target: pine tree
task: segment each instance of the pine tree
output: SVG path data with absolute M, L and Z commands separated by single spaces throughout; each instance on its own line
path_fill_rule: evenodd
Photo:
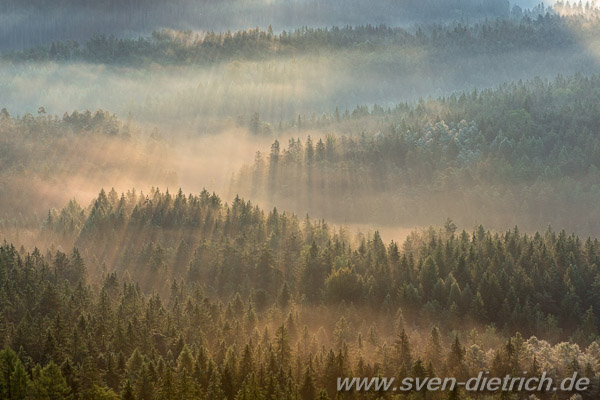
M 583 321 L 582 330 L 584 334 L 586 339 L 594 340 L 597 336 L 598 333 L 596 319 L 594 311 L 593 306 L 590 306 L 585 315 Z
M 287 366 L 291 355 L 291 350 L 289 342 L 289 336 L 286 327 L 282 324 L 276 331 L 274 341 L 278 360 L 281 366 Z
M 429 256 L 424 262 L 422 267 L 421 274 L 421 282 L 423 289 L 426 298 L 430 298 L 432 293 L 433 288 L 439 278 L 439 270 L 437 264 L 433 258 L 434 257 Z
M 289 288 L 287 282 L 284 282 L 284 283 L 280 291 L 278 298 L 278 303 L 282 310 L 286 310 L 289 306 L 290 304 L 291 296 Z
M 265 397 L 253 376 L 251 376 L 250 379 L 245 380 L 240 389 L 235 397 L 235 400 L 265 400 Z
M 344 343 L 350 339 L 350 326 L 343 315 L 336 324 L 334 332 L 335 344 L 337 348 L 341 348 Z
M 470 311 L 471 316 L 477 321 L 487 321 L 487 314 L 483 299 L 480 292 L 478 291 L 475 297 L 472 301 Z
M 154 396 L 154 386 L 152 382 L 150 369 L 146 363 L 143 363 L 140 371 L 140 375 L 136 384 L 136 400 L 153 400 Z
M 319 250 L 315 241 L 312 241 L 310 249 L 305 253 L 304 262 L 304 266 L 301 272 L 301 279 L 300 284 L 302 292 L 305 294 L 309 301 L 316 302 L 320 299 L 321 294 L 321 290 L 324 284 L 325 278 L 327 275 L 327 271 L 321 263 L 319 256 Z
M 125 382 L 125 383 L 121 392 L 121 400 L 136 400 L 136 397 L 135 397 L 133 388 L 129 379 L 128 378 Z
M 432 329 L 427 342 L 425 353 L 425 358 L 427 362 L 431 363 L 439 368 L 441 361 L 442 348 L 440 334 L 439 330 L 436 325 Z
M 206 396 L 209 399 L 224 399 L 225 394 L 224 393 L 221 386 L 221 379 L 219 374 L 217 371 L 213 370 L 209 381 Z
M 300 396 L 302 400 L 314 400 L 316 395 L 316 389 L 313 380 L 312 376 L 312 372 L 308 366 L 305 370 L 304 376 L 300 390 Z
M 43 369 L 38 365 L 33 371 L 33 377 L 31 387 L 31 393 L 36 398 L 60 399 L 69 395 L 70 390 L 58 366 L 51 360 Z
M 394 342 L 394 346 L 396 354 L 396 358 L 399 368 L 403 368 L 407 373 L 413 365 L 411 350 L 409 340 L 405 330 L 403 329 Z
M 17 359 L 13 371 L 10 376 L 10 394 L 5 398 L 17 400 L 25 399 L 27 395 L 27 389 L 30 382 L 29 377 L 21 361 Z
M 465 351 L 461 345 L 457 334 L 451 346 L 447 361 L 448 369 L 451 374 L 458 379 L 462 379 L 465 375 L 465 367 L 464 363 Z

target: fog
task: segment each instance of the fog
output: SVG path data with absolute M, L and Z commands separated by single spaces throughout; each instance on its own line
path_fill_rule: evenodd
M 346 398 L 335 386 L 344 376 L 410 378 L 454 377 L 462 383 L 486 370 L 485 377 L 569 378 L 578 391 L 556 391 L 553 398 L 600 398 L 600 296 L 600 166 L 600 3 L 557 6 L 556 13 L 532 0 L 51 0 L 0 0 L 0 241 L 0 383 L 0 397 L 136 399 Z M 464 386 L 435 398 L 471 399 Z M 428 396 L 418 387 L 411 393 L 376 396 L 412 399 Z M 580 391 L 580 375 L 594 386 Z M 498 396 L 490 390 L 476 397 L 487 400 Z M 513 386 L 504 395 L 517 398 Z M 531 399 L 549 394 L 529 392 Z
M 588 38 L 584 44 L 551 50 L 519 50 L 493 55 L 467 51 L 463 54 L 435 54 L 424 48 L 414 47 L 369 51 L 341 50 L 332 55 L 305 55 L 258 61 L 231 61 L 208 66 L 162 66 L 157 64 L 142 68 L 85 64 L 44 63 L 0 64 L 0 90 L 3 94 L 0 104 L 14 114 L 33 112 L 42 105 L 49 113 L 61 115 L 66 111 L 104 108 L 124 119 L 130 117 L 142 123 L 163 125 L 166 129 L 181 127 L 192 132 L 218 131 L 221 122 L 260 113 L 261 119 L 274 125 L 304 115 L 331 113 L 337 107 L 342 111 L 360 105 L 378 104 L 386 107 L 423 97 L 447 95 L 457 91 L 496 86 L 501 83 L 538 76 L 548 78 L 557 74 L 590 73 L 597 69 L 597 59 L 594 51 L 587 51 L 598 46 L 599 39 Z
M 124 123 L 131 123 L 139 132 L 127 143 L 108 137 L 96 138 L 91 144 L 87 137 L 65 138 L 49 144 L 55 153 L 51 161 L 40 155 L 40 165 L 4 170 L 5 196 L 2 202 L 7 221 L 12 213 L 43 215 L 50 208 L 60 208 L 73 198 L 86 205 L 101 189 L 114 187 L 120 193 L 132 188 L 148 191 L 152 186 L 197 193 L 205 187 L 231 201 L 239 189 L 230 183 L 243 166 L 253 163 L 256 151 L 267 154 L 275 137 L 285 144 L 292 137 L 325 138 L 327 134 L 357 135 L 363 132 L 372 135 L 387 125 L 387 121 L 345 122 L 311 130 L 295 126 L 295 119 L 353 110 L 357 105 L 392 107 L 401 102 L 415 103 L 419 98 L 442 96 L 457 92 L 492 87 L 503 83 L 536 77 L 551 78 L 557 74 L 592 73 L 597 70 L 600 39 L 590 31 L 564 32 L 564 37 L 546 48 L 517 46 L 496 53 L 462 47 L 460 52 L 438 51 L 434 48 L 415 45 L 366 46 L 271 57 L 263 60 L 236 59 L 201 65 L 163 65 L 156 63 L 140 66 L 94 64 L 80 62 L 0 63 L 0 108 L 5 108 L 14 116 L 36 113 L 39 107 L 59 118 L 66 112 L 107 109 Z M 315 211 L 315 216 L 329 218 L 331 223 L 364 226 L 368 231 L 379 227 L 390 232 L 443 221 L 444 217 L 460 213 L 465 206 L 458 197 L 444 209 L 434 207 L 443 201 L 447 193 L 432 195 L 426 203 L 434 210 L 425 217 L 415 219 L 389 218 L 383 206 L 386 193 L 356 197 L 349 209 L 336 207 L 333 198 L 327 209 Z M 460 221 L 465 226 L 486 222 L 497 229 L 510 226 L 526 220 L 505 210 L 506 218 L 480 213 Z M 254 202 L 269 207 L 275 206 L 302 214 L 315 210 L 298 202 L 274 202 L 249 190 L 239 192 Z M 348 8 L 369 22 L 396 23 L 383 19 L 383 1 L 370 12 L 381 12 L 382 19 L 361 12 L 362 3 Z M 327 11 L 309 25 L 364 22 L 342 13 L 338 19 L 327 19 Z M 375 221 L 366 221 L 357 210 L 372 206 L 380 209 Z M 223 25 L 207 25 L 201 29 L 236 28 L 235 11 Z M 264 127 L 259 134 L 250 132 L 249 120 L 257 114 Z M 179 18 L 177 28 L 187 28 L 186 21 L 178 12 L 164 14 L 166 18 Z M 30 156 L 32 143 L 27 140 L 14 147 Z M 3 14 L 13 35 L 20 35 L 13 29 L 19 20 Z M 139 32 L 160 26 L 149 22 L 152 16 L 140 16 L 147 24 Z M 24 185 L 27 189 L 17 196 L 8 194 Z M 117 27 L 107 26 L 115 34 L 129 35 Z M 264 14 L 264 21 L 278 21 L 272 14 Z M 265 6 L 254 2 L 246 2 L 243 7 Z M 20 7 L 13 6 L 8 13 L 24 12 Z M 88 34 L 74 24 L 74 33 Z M 18 47 L 25 43 L 7 38 Z M 223 15 L 216 4 L 207 4 Z M 294 18 L 302 18 L 302 13 L 293 12 Z M 214 24 L 222 23 L 204 14 Z M 135 19 L 130 29 L 138 29 Z M 64 35 L 72 39 L 70 31 Z
M 393 26 L 413 26 L 418 23 L 443 22 L 456 19 L 473 20 L 507 15 L 512 5 L 527 7 L 536 6 L 540 1 L 522 0 L 509 2 L 505 0 L 456 0 L 439 2 L 435 0 L 416 1 L 412 0 L 378 0 L 373 2 L 358 0 L 233 0 L 219 1 L 203 0 L 199 1 L 181 0 L 162 2 L 151 0 L 106 1 L 102 2 L 61 0 L 50 3 L 37 0 L 7 0 L 0 16 L 0 50 L 45 44 L 55 40 L 74 40 L 83 41 L 95 34 L 110 33 L 120 36 L 136 37 L 164 27 L 177 29 L 210 30 L 218 31 L 244 29 L 257 26 L 265 28 L 270 24 L 278 31 L 303 26 L 318 26 L 372 24 L 385 24 Z
M 167 132 L 157 130 L 140 132 L 127 139 L 110 137 L 63 135 L 55 137 L 50 144 L 47 138 L 40 139 L 36 137 L 10 139 L 1 141 L 10 154 L 8 158 L 32 157 L 12 167 L 12 162 L 6 160 L 0 179 L 2 186 L 1 205 L 5 219 L 12 220 L 16 215 L 27 216 L 34 212 L 43 217 L 49 208 L 62 208 L 73 197 L 82 205 L 88 205 L 102 187 L 109 191 L 112 187 L 120 194 L 132 189 L 147 192 L 154 186 L 175 193 L 180 188 L 196 194 L 204 188 L 223 194 L 228 187 L 232 175 L 245 163 L 251 162 L 254 156 L 251 149 L 267 146 L 269 139 L 260 140 L 252 136 L 245 130 L 232 126 L 217 135 L 212 134 L 199 137 L 181 137 L 175 140 L 167 138 Z

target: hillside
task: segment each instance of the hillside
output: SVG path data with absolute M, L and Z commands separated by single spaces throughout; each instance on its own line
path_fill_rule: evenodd
M 306 212 L 340 223 L 377 223 L 383 225 L 435 224 L 450 216 L 462 225 L 471 226 L 481 223 L 500 229 L 517 225 L 531 232 L 549 225 L 596 235 L 600 232 L 595 221 L 600 218 L 599 195 L 600 142 L 597 135 L 600 82 L 598 76 L 575 75 L 546 81 L 542 79 L 503 85 L 493 89 L 459 93 L 451 96 L 420 101 L 417 105 L 402 104 L 390 109 L 358 107 L 352 112 L 302 120 L 303 127 L 318 135 L 301 140 L 292 138 L 287 145 L 276 140 L 268 151 L 257 153 L 255 163 L 242 169 L 233 181 L 231 190 L 298 212 Z M 340 130 L 342 135 L 323 134 L 333 129 Z M 297 126 L 285 131 L 292 135 Z
M 340 374 L 439 375 L 469 376 L 483 365 L 499 377 L 526 368 L 531 371 L 552 371 L 553 377 L 565 376 L 575 369 L 591 377 L 600 365 L 600 348 L 597 343 L 600 278 L 600 243 L 550 231 L 530 237 L 513 230 L 497 235 L 480 228 L 472 233 L 458 232 L 450 220 L 443 229 L 412 233 L 403 244 L 383 243 L 378 233 L 354 241 L 329 228 L 324 221 L 300 221 L 290 213 L 265 212 L 240 199 L 227 206 L 216 195 L 173 195 L 156 190 L 146 196 L 108 194 L 102 191 L 86 213 L 70 214 L 73 204 L 47 222 L 42 235 L 75 239 L 77 248 L 70 252 L 28 253 L 5 243 L 0 249 L 0 307 L 3 317 L 1 366 L 11 377 L 2 376 L 2 396 L 7 396 L 6 385 L 44 387 L 43 379 L 54 379 L 54 392 L 113 398 L 115 393 L 142 399 L 166 396 L 214 399 L 217 395 L 240 398 L 261 392 L 267 399 L 295 396 L 308 400 L 324 389 L 323 395 L 335 396 L 332 377 Z M 24 368 L 34 370 L 32 381 L 22 373 Z

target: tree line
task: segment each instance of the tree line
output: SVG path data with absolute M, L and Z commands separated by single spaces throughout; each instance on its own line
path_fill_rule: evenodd
M 308 54 L 325 54 L 346 50 L 369 52 L 393 49 L 400 52 L 418 48 L 444 55 L 495 54 L 499 52 L 522 51 L 556 50 L 581 47 L 581 38 L 592 38 L 597 36 L 597 13 L 577 14 L 556 13 L 549 8 L 538 12 L 518 12 L 511 18 L 490 19 L 474 23 L 459 23 L 421 25 L 415 31 L 383 25 L 334 26 L 330 28 L 318 28 L 302 27 L 275 34 L 271 26 L 265 30 L 258 28 L 243 30 L 219 32 L 212 31 L 200 32 L 167 29 L 155 30 L 151 35 L 134 38 L 116 37 L 112 35 L 97 34 L 83 43 L 73 40 L 55 41 L 50 44 L 18 50 L 6 51 L 1 55 L 4 60 L 19 62 L 55 61 L 59 62 L 84 61 L 92 63 L 119 64 L 141 66 L 149 63 L 170 64 L 204 64 L 238 59 L 251 60 Z
M 600 309 L 600 243 L 550 230 L 531 236 L 514 229 L 501 234 L 478 228 L 472 232 L 458 231 L 451 219 L 441 228 L 412 233 L 403 244 L 384 243 L 377 232 L 350 240 L 344 231 L 330 228 L 325 221 L 304 220 L 276 210 L 267 213 L 238 197 L 230 206 L 205 190 L 199 195 L 170 194 L 156 189 L 147 194 L 102 192 L 84 212 L 72 203 L 59 213 L 50 212 L 42 234 L 63 245 L 76 244 L 73 250 L 26 251 L 5 243 L 0 248 L 0 337 L 5 350 L 0 353 L 0 394 L 7 399 L 42 398 L 131 399 L 184 398 L 264 399 L 389 398 L 390 393 L 336 393 L 337 376 L 470 376 L 485 368 L 495 377 L 526 370 L 535 376 L 546 370 L 552 377 L 566 377 L 576 371 L 595 380 L 600 366 L 597 317 Z M 463 392 L 427 395 L 437 398 L 466 398 Z M 597 396 L 597 385 L 583 396 Z M 538 398 L 549 398 L 551 394 L 537 393 Z M 403 398 L 413 398 L 424 393 L 412 393 Z
M 257 152 L 254 163 L 243 168 L 232 181 L 232 191 L 256 198 L 299 212 L 303 210 L 335 221 L 413 224 L 434 223 L 449 215 L 468 224 L 484 221 L 493 226 L 509 226 L 517 224 L 531 231 L 552 224 L 569 230 L 597 234 L 598 230 L 591 221 L 598 215 L 598 173 L 600 166 L 600 142 L 596 133 L 599 122 L 597 108 L 600 80 L 598 76 L 575 75 L 547 80 L 540 79 L 501 85 L 492 89 L 459 93 L 436 99 L 424 99 L 414 104 L 400 104 L 391 108 L 359 106 L 350 112 L 327 114 L 316 117 L 301 116 L 280 126 L 282 136 L 299 135 L 289 139 L 286 147 L 277 138 L 268 151 Z M 317 130 L 318 136 L 299 138 L 304 130 Z

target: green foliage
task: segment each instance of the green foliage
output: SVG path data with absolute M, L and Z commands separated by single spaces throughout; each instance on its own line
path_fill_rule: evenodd
M 32 370 L 33 379 L 32 379 L 29 391 L 32 396 L 37 399 L 52 400 L 56 400 L 63 399 L 70 393 L 70 389 L 67 384 L 58 366 L 51 361 L 43 368 L 37 366 Z
M 482 221 L 496 229 L 517 225 L 532 231 L 548 224 L 595 235 L 600 233 L 593 221 L 600 218 L 598 180 L 600 168 L 600 140 L 594 133 L 599 123 L 597 108 L 599 97 L 600 77 L 577 75 L 566 78 L 561 75 L 551 81 L 536 78 L 531 81 L 505 84 L 493 89 L 459 93 L 436 99 L 420 100 L 417 105 L 402 104 L 386 109 L 376 106 L 371 109 L 360 106 L 337 122 L 333 115 L 304 120 L 305 128 L 322 129 L 324 137 L 329 128 L 342 132 L 341 136 L 330 135 L 318 140 L 316 155 L 312 137 L 304 141 L 291 139 L 287 148 L 281 148 L 276 163 L 258 156 L 253 167 L 242 169 L 232 184 L 239 193 L 248 193 L 294 211 L 317 213 L 335 221 L 363 223 L 397 224 L 402 226 L 436 224 L 450 215 L 464 227 Z M 449 233 L 457 228 L 451 220 L 446 227 Z M 298 128 L 289 126 L 290 134 Z
M 597 14 L 580 18 L 549 13 L 536 19 L 526 16 L 514 15 L 511 19 L 488 20 L 479 24 L 467 25 L 459 24 L 422 26 L 415 32 L 383 25 L 368 25 L 325 28 L 312 28 L 304 27 L 277 35 L 257 28 L 223 33 L 207 32 L 202 35 L 192 31 L 179 31 L 168 29 L 154 31 L 151 36 L 134 39 L 102 35 L 95 35 L 81 46 L 77 41 L 53 42 L 49 45 L 5 53 L 3 58 L 13 61 L 53 61 L 62 62 L 79 60 L 96 63 L 142 65 L 151 62 L 165 64 L 202 64 L 234 59 L 248 59 L 259 60 L 267 57 L 296 55 L 311 52 L 336 51 L 355 48 L 372 51 L 393 46 L 396 51 L 406 50 L 418 45 L 429 51 L 448 54 L 468 51 L 480 54 L 509 51 L 517 48 L 524 51 L 542 48 L 555 49 L 573 45 L 574 39 L 565 34 L 565 30 L 581 30 L 591 36 L 597 31 L 587 32 L 584 28 L 589 19 L 598 19 Z M 531 12 L 532 16 L 543 13 L 544 9 Z M 438 2 L 433 9 L 440 8 Z
M 223 205 L 218 197 L 205 191 L 198 196 L 172 195 L 155 190 L 151 194 L 132 199 L 131 209 L 122 216 L 124 224 L 117 222 L 116 215 L 123 210 L 107 201 L 103 191 L 94 202 L 75 242 L 95 263 L 86 270 L 80 252 L 76 250 L 69 256 L 58 251 L 47 273 L 77 270 L 77 278 L 67 280 L 76 285 L 91 269 L 93 277 L 103 273 L 106 264 L 116 265 L 115 272 L 133 274 L 138 278 L 141 291 L 155 291 L 182 304 L 179 281 L 187 276 L 195 276 L 189 283 L 221 298 L 231 298 L 230 311 L 237 318 L 244 316 L 246 323 L 253 324 L 257 313 L 263 313 L 273 304 L 284 310 L 295 304 L 350 304 L 377 308 L 383 306 L 390 312 L 400 306 L 408 307 L 410 318 L 423 309 L 431 319 L 437 319 L 449 312 L 453 321 L 493 324 L 509 332 L 519 331 L 528 335 L 554 335 L 556 322 L 571 335 L 582 323 L 585 341 L 593 339 L 597 331 L 594 289 L 600 263 L 598 242 L 590 238 L 584 241 L 575 236 L 551 231 L 531 236 L 520 233 L 517 228 L 502 234 L 487 232 L 480 226 L 472 235 L 431 229 L 408 237 L 401 255 L 394 243 L 386 247 L 377 233 L 353 246 L 342 234 L 330 231 L 324 221 L 305 221 L 303 228 L 295 215 L 274 212 L 267 218 L 260 209 L 238 198 L 230 205 Z M 39 313 L 51 315 L 61 310 L 59 290 L 46 284 L 40 291 Z M 183 239 L 191 249 L 183 255 L 175 251 Z M 168 280 L 174 283 L 170 294 L 161 283 Z M 252 308 L 245 305 L 243 299 L 253 298 Z M 589 310 L 587 318 L 575 310 Z M 161 267 L 155 267 L 157 256 Z
M 334 396 L 337 376 L 391 374 L 471 376 L 483 367 L 501 373 L 536 363 L 538 371 L 552 365 L 558 375 L 566 375 L 576 367 L 591 376 L 597 375 L 598 345 L 594 290 L 600 263 L 600 243 L 550 231 L 530 236 L 513 229 L 501 234 L 478 228 L 470 234 L 451 232 L 446 227 L 411 233 L 400 248 L 394 242 L 386 247 L 378 233 L 351 242 L 322 221 L 299 221 L 294 215 L 272 211 L 267 217 L 262 210 L 238 198 L 230 205 L 204 190 L 199 196 L 172 195 L 156 190 L 135 198 L 125 211 L 103 191 L 86 210 L 73 252 L 20 252 L 8 244 L 0 245 L 0 316 L 5 332 L 1 345 L 10 347 L 0 353 L 0 397 L 78 398 L 121 399 L 154 399 L 158 394 L 180 398 L 274 398 Z M 63 236 L 46 225 L 43 234 L 54 240 L 64 240 Z M 489 363 L 481 354 L 486 350 L 497 354 Z M 184 239 L 191 251 L 176 251 Z M 186 279 L 195 267 L 198 279 Z M 155 256 L 159 254 L 161 267 L 155 268 Z M 589 310 L 574 316 L 572 309 Z M 419 332 L 431 332 L 428 339 Z
M 336 303 L 338 303 L 343 300 L 350 301 L 355 301 L 361 298 L 363 291 L 363 285 L 361 277 L 349 268 L 341 268 L 334 271 L 325 279 L 325 298 L 329 301 Z

